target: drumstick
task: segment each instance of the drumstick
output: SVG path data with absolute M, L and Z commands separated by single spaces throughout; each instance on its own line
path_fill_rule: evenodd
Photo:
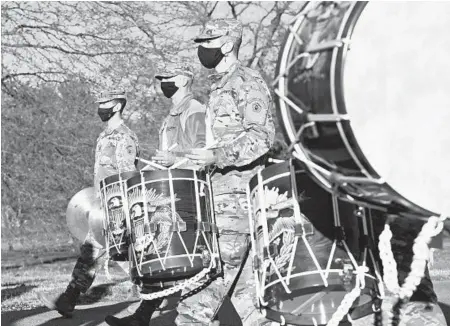
M 169 147 L 167 151 L 170 152 L 171 151 L 178 146 L 178 143 L 174 143 L 173 145 Z
M 138 159 L 147 164 L 143 169 L 145 169 L 149 166 L 152 166 L 158 169 L 163 170 L 167 169 L 167 167 L 165 167 L 152 161 L 150 161 L 143 159 L 140 158 Z M 169 152 L 178 146 L 178 143 L 174 143 L 167 151 Z
M 169 169 L 175 169 L 185 163 L 190 159 L 186 157 L 184 158 L 178 162 L 174 163 Z M 202 149 L 206 149 L 206 150 L 214 148 L 214 146 L 216 146 L 218 142 L 214 142 L 214 143 Z
M 152 166 L 158 169 L 165 169 L 167 168 L 163 166 L 158 164 L 151 161 L 146 160 L 141 158 L 139 158 L 140 161 L 146 164 L 148 165 L 146 166 Z

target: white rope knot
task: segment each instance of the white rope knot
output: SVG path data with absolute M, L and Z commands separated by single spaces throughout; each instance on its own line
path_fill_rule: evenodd
M 425 270 L 430 257 L 430 252 L 429 244 L 434 236 L 436 236 L 443 230 L 443 223 L 447 217 L 442 215 L 439 217 L 435 216 L 431 216 L 423 226 L 415 240 L 412 248 L 413 252 L 413 257 L 411 265 L 411 270 L 400 288 L 398 284 L 396 264 L 392 252 L 390 242 L 392 235 L 390 228 L 386 223 L 385 228 L 379 238 L 379 243 L 380 257 L 382 261 L 384 269 L 384 281 L 388 289 L 401 301 L 407 302 L 414 292 L 425 274 Z M 394 315 L 392 311 L 388 311 L 383 320 L 383 324 L 391 325 Z
M 399 289 L 397 269 L 397 265 L 395 260 L 393 254 L 391 246 L 392 233 L 389 225 L 385 224 L 384 230 L 382 232 L 379 237 L 379 247 L 380 257 L 382 261 L 384 273 L 384 282 L 388 290 L 393 293 L 398 293 Z

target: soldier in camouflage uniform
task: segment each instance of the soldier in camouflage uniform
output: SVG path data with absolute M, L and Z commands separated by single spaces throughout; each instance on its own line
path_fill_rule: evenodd
M 163 66 L 154 78 L 161 80 L 161 88 L 165 96 L 171 99 L 173 104 L 168 116 L 164 120 L 159 133 L 159 150 L 152 159 L 164 166 L 170 166 L 184 158 L 184 154 L 193 148 L 203 148 L 205 145 L 205 117 L 206 107 L 194 99 L 191 88 L 194 76 L 192 67 L 187 63 L 176 63 Z M 194 167 L 188 163 L 179 167 L 181 168 Z M 175 156 L 174 152 L 179 154 Z
M 263 161 L 264 156 L 272 145 L 274 140 L 275 129 L 271 113 L 273 102 L 266 83 L 258 72 L 242 65 L 237 57 L 242 38 L 242 24 L 234 19 L 219 19 L 208 22 L 203 33 L 194 40 L 199 43 L 198 52 L 199 61 L 208 69 L 215 68 L 217 74 L 211 76 L 212 82 L 211 92 L 207 108 L 207 146 L 214 148 L 193 150 L 188 157 L 198 163 L 206 166 L 213 165 L 215 169 L 212 179 L 217 224 L 219 229 L 219 245 L 223 262 L 223 277 L 218 278 L 198 293 L 180 302 L 178 309 L 177 325 L 207 325 L 211 323 L 224 299 L 234 284 L 235 288 L 232 301 L 245 325 L 249 325 L 260 317 L 254 306 L 255 299 L 252 268 L 250 258 L 244 263 L 249 246 L 249 230 L 246 194 L 246 187 L 250 179 Z M 194 290 L 200 284 L 195 284 L 184 292 Z M 239 270 L 242 275 L 236 280 Z
M 96 196 L 100 198 L 100 181 L 109 176 L 123 172 L 136 171 L 137 159 L 139 152 L 139 148 L 137 136 L 124 123 L 122 117 L 122 113 L 127 103 L 126 96 L 124 91 L 108 91 L 100 94 L 100 98 L 95 102 L 99 103 L 98 113 L 102 121 L 107 123 L 106 129 L 99 135 L 96 146 L 94 172 L 94 185 L 96 192 Z M 75 305 L 80 293 L 85 293 L 94 281 L 96 272 L 103 262 L 106 256 L 104 248 L 98 241 L 90 230 L 87 235 L 85 240 L 80 249 L 80 255 L 77 261 L 72 274 L 72 278 L 65 292 L 60 295 L 55 301 L 41 294 L 41 299 L 48 308 L 57 310 L 62 315 L 68 317 L 72 315 Z
M 170 166 L 183 159 L 184 154 L 194 148 L 203 148 L 205 145 L 205 106 L 194 99 L 192 93 L 191 88 L 194 76 L 192 67 L 186 63 L 174 63 L 161 67 L 155 77 L 161 81 L 161 88 L 165 96 L 171 99 L 173 104 L 169 114 L 163 122 L 159 136 L 159 150 L 152 159 L 163 166 Z M 105 321 L 112 326 L 148 326 L 151 317 L 155 310 L 169 310 L 170 306 L 157 307 L 163 302 L 162 298 L 154 300 L 141 302 L 141 306 L 152 307 L 155 309 L 137 309 L 133 315 L 122 318 L 118 318 L 110 315 L 105 317 Z M 182 168 L 198 168 L 198 166 L 188 161 L 179 167 Z M 168 301 L 175 302 L 179 300 L 180 293 L 175 293 Z M 152 292 L 152 288 L 144 284 L 142 289 L 144 293 Z M 175 152 L 180 153 L 178 156 L 173 153 Z

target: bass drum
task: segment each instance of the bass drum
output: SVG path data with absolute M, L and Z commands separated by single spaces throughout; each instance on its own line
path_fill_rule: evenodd
M 450 118 L 448 85 L 450 85 L 450 36 L 447 32 L 450 28 L 450 3 L 436 2 L 309 2 L 296 18 L 281 50 L 277 70 L 279 76 L 275 81 L 275 92 L 278 96 L 277 105 L 287 138 L 294 148 L 294 156 L 309 163 L 309 172 L 331 191 L 333 187 L 343 196 L 350 196 L 358 202 L 378 205 L 411 217 L 423 217 L 450 212 L 450 183 L 444 181 L 450 174 Z

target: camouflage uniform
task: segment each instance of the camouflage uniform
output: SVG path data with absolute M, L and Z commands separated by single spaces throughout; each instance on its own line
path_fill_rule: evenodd
M 124 172 L 136 171 L 137 159 L 139 151 L 138 139 L 134 132 L 127 127 L 122 123 L 114 129 L 107 128 L 98 136 L 95 154 L 94 177 L 94 185 L 97 197 L 100 197 L 100 181 L 109 176 Z M 93 282 L 95 277 L 96 272 L 106 257 L 105 252 L 102 245 L 94 238 L 93 233 L 89 231 L 80 249 L 80 255 L 77 261 L 72 274 L 72 279 L 69 286 L 77 287 L 82 293 L 86 292 Z M 107 102 L 119 98 L 125 98 L 125 92 L 112 92 L 101 93 L 100 99 L 96 102 Z
M 236 285 L 232 301 L 245 325 L 250 324 L 250 320 L 260 318 L 259 313 L 251 314 L 256 311 L 253 303 L 255 299 L 251 258 L 242 266 L 243 260 L 249 244 L 249 234 L 246 194 L 245 189 L 250 178 L 259 164 L 258 159 L 266 153 L 272 145 L 275 131 L 271 113 L 272 100 L 268 87 L 259 73 L 236 62 L 226 73 L 212 76 L 213 82 L 207 109 L 207 145 L 215 144 L 215 153 L 217 160 L 215 173 L 212 178 L 215 204 L 216 218 L 220 233 L 219 244 L 223 263 L 224 276 L 217 279 L 197 294 L 189 297 L 179 304 L 176 325 L 207 325 L 217 312 L 241 268 L 243 268 L 242 273 Z M 213 21 L 207 24 L 204 38 L 226 35 L 237 38 L 241 37 L 242 26 L 235 20 L 226 19 Z M 184 292 L 192 290 L 200 284 L 195 284 Z
M 172 107 L 168 115 L 163 122 L 159 132 L 159 149 L 165 151 L 175 144 L 179 144 L 172 151 L 185 151 L 194 148 L 203 148 L 205 145 L 205 114 L 206 110 L 205 106 L 193 98 L 192 93 L 189 93 L 176 105 Z M 159 73 L 154 77 L 158 79 L 169 78 L 179 75 L 187 76 L 193 80 L 193 71 L 191 66 L 186 63 L 174 63 L 161 68 Z M 184 169 L 189 165 L 183 165 Z M 177 157 L 178 161 L 182 157 Z
M 193 99 L 192 93 L 188 93 L 177 105 L 173 106 L 163 123 L 159 133 L 159 149 L 162 151 L 167 151 L 175 144 L 179 144 L 171 151 L 178 152 L 188 151 L 193 148 L 201 148 L 205 146 L 205 106 Z M 105 317 L 105 321 L 110 325 L 119 326 L 124 325 L 128 326 L 139 325 L 143 325 L 147 326 L 152 316 L 156 311 L 160 313 L 163 311 L 172 310 L 173 306 L 165 306 L 164 301 L 169 302 L 178 302 L 180 297 L 180 291 L 168 297 L 151 300 L 143 300 L 133 315 L 122 318 L 118 318 L 110 315 Z M 192 69 L 189 64 L 179 62 L 158 67 L 158 71 L 154 78 L 161 80 L 170 78 L 181 75 L 188 77 L 192 80 L 193 76 Z M 142 293 L 150 293 L 155 291 L 154 284 L 143 283 L 141 289 Z M 199 168 L 188 161 L 184 164 L 179 168 Z M 183 154 L 176 158 L 177 162 L 182 159 Z M 158 286 L 157 291 L 162 290 Z

